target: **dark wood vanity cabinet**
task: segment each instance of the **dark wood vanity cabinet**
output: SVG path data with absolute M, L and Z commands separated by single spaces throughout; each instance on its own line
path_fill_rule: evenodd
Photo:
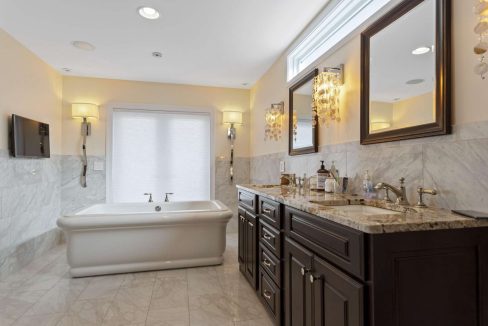
M 294 326 L 488 326 L 488 228 L 475 228 L 413 231 L 377 234 L 367 234 L 306 212 L 257 196 L 253 199 L 249 194 L 243 197 L 254 211 L 239 206 L 239 258 L 241 270 L 257 291 L 257 295 L 277 325 Z M 250 227 L 249 221 L 254 221 L 254 227 Z
M 239 268 L 254 289 L 257 289 L 258 281 L 258 220 L 255 213 L 256 211 L 257 196 L 250 193 L 239 191 L 238 223 L 238 250 Z

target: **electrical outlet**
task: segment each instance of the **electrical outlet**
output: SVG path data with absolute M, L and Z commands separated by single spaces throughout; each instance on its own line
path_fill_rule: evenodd
M 280 161 L 280 173 L 284 173 L 285 171 L 285 161 Z
M 104 162 L 102 161 L 95 161 L 93 167 L 94 171 L 103 171 L 104 169 Z

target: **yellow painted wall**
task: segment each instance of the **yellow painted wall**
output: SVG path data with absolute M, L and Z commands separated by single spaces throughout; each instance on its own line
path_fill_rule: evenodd
M 61 123 L 62 79 L 61 75 L 24 47 L 0 28 L 0 149 L 8 149 L 8 119 L 11 114 L 16 114 L 50 124 L 50 138 L 51 154 L 61 154 L 61 133 L 62 127 Z
M 89 155 L 105 155 L 105 128 L 106 120 L 105 107 L 110 103 L 129 103 L 169 106 L 210 108 L 215 110 L 215 155 L 222 155 L 229 156 L 230 146 L 227 136 L 227 126 L 221 123 L 221 110 L 244 111 L 244 126 L 237 126 L 236 156 L 245 157 L 249 156 L 249 98 L 250 90 L 168 84 L 79 77 L 63 77 L 63 155 L 75 155 L 80 153 L 80 121 L 70 118 L 71 103 L 78 102 L 94 103 L 100 105 L 100 120 L 92 122 L 92 134 L 87 141 Z
M 453 59 L 452 63 L 453 79 L 453 124 L 460 124 L 488 120 L 488 83 L 472 72 L 477 60 L 472 51 L 474 45 L 479 41 L 477 36 L 473 33 L 473 28 L 477 22 L 472 10 L 472 2 L 461 1 L 452 1 Z M 341 63 L 345 64 L 345 84 L 342 95 L 341 114 L 342 121 L 339 125 L 334 123 L 328 128 L 322 127 L 319 131 L 319 145 L 335 144 L 360 140 L 360 36 L 353 39 L 318 65 L 320 69 L 326 66 L 335 66 Z M 264 110 L 269 104 L 285 100 L 285 111 L 288 112 L 288 89 L 291 85 L 286 83 L 286 56 L 282 55 L 259 81 L 254 86 L 251 91 L 251 114 L 252 128 L 250 145 L 251 151 L 251 156 L 287 151 L 288 141 L 286 136 L 280 142 L 264 141 L 264 125 L 263 114 Z M 286 135 L 288 131 L 284 130 Z

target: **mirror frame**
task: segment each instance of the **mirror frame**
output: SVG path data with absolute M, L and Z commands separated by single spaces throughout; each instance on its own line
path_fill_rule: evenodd
M 360 141 L 362 145 L 395 141 L 417 138 L 445 135 L 452 133 L 451 120 L 451 25 L 451 0 L 436 0 L 436 15 L 435 19 L 436 29 L 435 37 L 436 55 L 436 79 L 435 90 L 436 122 L 377 133 L 370 133 L 369 113 L 370 109 L 370 39 L 420 4 L 426 0 L 405 0 L 387 13 L 361 34 L 361 97 L 360 118 L 361 122 Z
M 316 123 L 313 127 L 312 136 L 312 146 L 300 148 L 297 149 L 293 148 L 293 102 L 293 93 L 302 86 L 317 76 L 319 72 L 318 67 L 304 76 L 297 82 L 289 88 L 289 155 L 293 156 L 305 154 L 316 153 L 318 152 L 318 121 L 317 117 L 314 118 Z

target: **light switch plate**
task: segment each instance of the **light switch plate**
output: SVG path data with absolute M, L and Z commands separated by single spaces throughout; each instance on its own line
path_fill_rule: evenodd
M 104 169 L 104 162 L 102 161 L 95 161 L 94 164 L 94 171 L 103 171 Z
M 285 171 L 285 161 L 280 161 L 280 173 L 284 173 Z

